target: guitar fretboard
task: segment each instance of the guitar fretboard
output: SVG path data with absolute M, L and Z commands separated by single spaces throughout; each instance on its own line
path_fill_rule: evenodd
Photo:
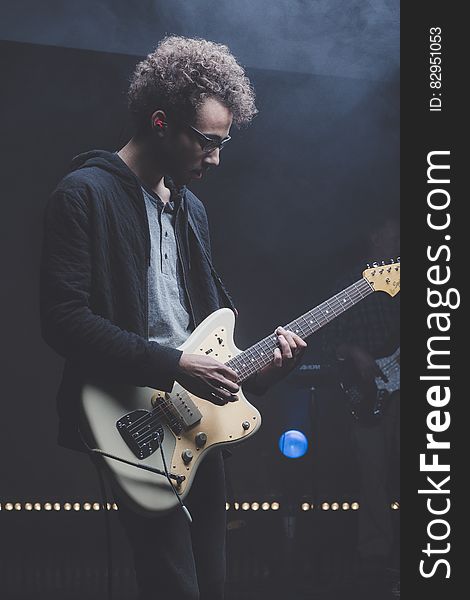
M 356 304 L 375 290 L 365 279 L 361 279 L 321 304 L 302 315 L 290 323 L 284 326 L 284 328 L 297 334 L 303 339 L 309 336 Z M 225 363 L 238 373 L 240 382 L 244 381 L 272 361 L 274 349 L 278 346 L 277 335 L 271 334 L 258 342 Z

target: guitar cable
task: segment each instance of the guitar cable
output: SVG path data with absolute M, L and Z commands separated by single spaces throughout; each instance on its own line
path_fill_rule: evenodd
M 164 455 L 163 446 L 162 442 L 160 438 L 160 433 L 157 431 L 156 433 L 161 453 L 165 474 L 171 487 L 177 498 L 179 503 L 189 522 L 191 524 L 193 520 L 191 515 L 188 509 L 183 502 L 171 482 L 170 475 L 167 468 L 166 460 Z M 176 476 L 182 478 L 184 476 Z
M 157 468 L 148 466 L 141 463 L 128 460 L 106 452 L 98 448 L 91 448 L 84 438 L 80 430 L 79 429 L 80 436 L 84 444 L 92 455 L 99 455 L 151 472 L 161 475 L 166 477 L 172 490 L 190 524 L 193 520 L 188 508 L 184 504 L 171 481 L 173 478 L 178 484 L 186 479 L 184 475 L 171 474 L 168 472 L 167 465 L 163 449 L 163 446 L 159 431 L 156 432 L 161 453 L 164 471 Z

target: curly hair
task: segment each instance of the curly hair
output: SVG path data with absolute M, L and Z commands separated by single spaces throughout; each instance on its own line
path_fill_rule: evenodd
M 233 114 L 233 122 L 238 128 L 249 123 L 258 112 L 255 103 L 255 94 L 251 84 L 244 71 L 226 45 L 212 42 L 199 38 L 190 38 L 179 36 L 166 36 L 158 45 L 155 50 L 137 65 L 133 74 L 128 92 L 128 106 L 138 131 L 142 132 L 150 128 L 150 115 L 157 109 L 165 110 L 171 115 L 185 119 L 192 119 L 205 98 L 211 97 L 221 101 Z

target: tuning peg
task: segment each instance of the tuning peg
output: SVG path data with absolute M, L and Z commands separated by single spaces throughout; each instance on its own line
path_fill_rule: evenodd
M 369 270 L 370 267 L 370 263 L 367 263 L 366 266 Z
M 373 267 L 375 268 L 379 266 L 377 261 L 374 261 L 372 264 Z
M 401 256 L 397 257 L 397 263 L 400 263 L 400 257 Z

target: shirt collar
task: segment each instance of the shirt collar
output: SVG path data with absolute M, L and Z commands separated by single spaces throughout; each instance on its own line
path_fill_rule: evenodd
M 160 197 L 141 180 L 139 178 L 139 182 L 142 188 L 155 203 L 159 211 L 163 211 L 171 213 L 177 212 L 179 208 L 184 200 L 186 190 L 186 186 L 177 187 L 173 180 L 170 176 L 164 175 L 164 181 L 165 185 L 170 191 L 170 200 L 166 203 L 163 202 Z

